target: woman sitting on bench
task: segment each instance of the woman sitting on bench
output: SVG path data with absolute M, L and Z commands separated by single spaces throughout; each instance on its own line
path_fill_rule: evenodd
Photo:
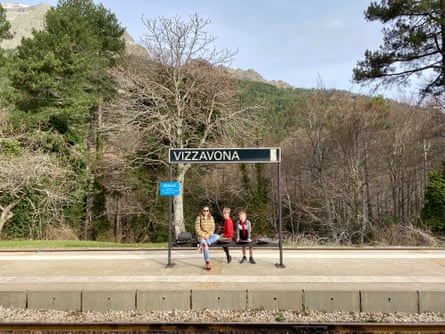
M 219 235 L 214 233 L 215 231 L 215 222 L 213 217 L 210 213 L 209 206 L 204 206 L 201 211 L 201 212 L 197 217 L 195 221 L 195 231 L 199 243 L 199 247 L 200 251 L 204 253 L 205 269 L 209 270 L 211 269 L 210 260 L 209 250 L 209 246 L 214 243 L 219 239 Z

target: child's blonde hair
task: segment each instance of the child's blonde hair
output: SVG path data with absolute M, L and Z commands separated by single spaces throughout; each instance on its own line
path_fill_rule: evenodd
M 224 207 L 223 211 L 223 215 L 228 214 L 230 215 L 231 209 L 227 207 Z

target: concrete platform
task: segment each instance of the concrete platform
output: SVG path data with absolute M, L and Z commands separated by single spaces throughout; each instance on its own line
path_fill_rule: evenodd
M 232 261 L 229 265 L 221 248 L 211 248 L 212 270 L 208 271 L 203 268 L 203 256 L 195 249 L 180 249 L 172 250 L 169 267 L 168 250 L 119 250 L 47 251 L 0 251 L 0 306 L 8 307 L 56 309 L 79 311 L 99 311 L 112 309 L 133 310 L 211 309 L 279 309 L 369 312 L 420 312 L 431 311 L 445 313 L 445 249 L 284 249 L 282 267 L 276 265 L 281 263 L 278 248 L 260 248 L 253 250 L 257 264 L 244 263 L 240 265 L 241 249 L 232 249 Z

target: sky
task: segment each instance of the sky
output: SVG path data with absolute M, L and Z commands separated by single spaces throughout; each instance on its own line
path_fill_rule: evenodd
M 96 4 L 101 3 L 114 14 L 136 42 L 140 43 L 146 30 L 142 21 L 143 17 L 147 19 L 162 17 L 171 18 L 178 16 L 186 20 L 193 14 L 198 14 L 202 18 L 212 20 L 205 30 L 216 38 L 214 46 L 218 49 L 229 49 L 237 52 L 230 67 L 235 69 L 254 70 L 267 80 L 282 80 L 297 88 L 321 88 L 344 90 L 359 94 L 378 94 L 391 98 L 400 99 L 400 95 L 407 95 L 408 93 L 389 89 L 373 92 L 369 88 L 352 83 L 352 70 L 359 60 L 363 60 L 365 49 L 376 50 L 382 43 L 382 25 L 377 22 L 367 22 L 363 15 L 372 0 L 141 0 L 93 0 Z M 57 0 L 23 0 L 21 1 L 9 1 L 32 6 L 44 1 L 53 6 L 57 5 Z

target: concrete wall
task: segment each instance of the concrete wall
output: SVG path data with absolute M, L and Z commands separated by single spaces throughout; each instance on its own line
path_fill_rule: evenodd
M 54 309 L 66 311 L 80 311 L 82 306 L 81 303 L 81 293 L 74 291 L 29 291 L 27 294 L 27 307 L 31 309 Z
M 326 312 L 344 311 L 345 312 L 360 312 L 360 291 L 318 291 L 304 290 L 304 298 L 303 305 L 306 310 L 318 310 Z
M 82 306 L 81 311 L 96 311 L 119 310 L 136 310 L 136 291 L 128 290 L 114 290 L 106 291 L 94 290 L 90 291 L 88 290 L 82 292 Z
M 0 306 L 7 307 L 5 308 L 13 307 L 25 309 L 27 306 L 27 292 L 25 291 L 8 291 L 6 292 L 2 291 L 1 293 L 0 291 Z
M 362 301 L 362 312 L 385 312 L 389 313 L 394 312 L 401 312 L 414 313 L 418 312 L 418 304 L 419 306 L 418 293 L 415 291 L 361 291 Z
M 302 291 L 296 290 L 260 291 L 262 290 L 248 290 L 247 295 L 248 309 L 255 309 L 278 310 L 292 310 L 301 311 L 303 307 L 302 301 L 303 301 L 302 295 Z
M 191 308 L 197 310 L 203 310 L 207 309 L 218 310 L 222 310 L 235 309 L 242 310 L 246 309 L 247 301 L 247 290 L 193 290 L 191 293 Z
M 445 313 L 445 291 L 330 291 L 308 290 L 277 290 L 272 291 L 250 290 L 203 290 L 167 290 L 163 291 L 143 290 L 76 291 L 0 291 L 0 306 L 36 309 L 54 309 L 68 311 L 96 311 L 119 310 L 170 310 L 174 309 L 185 310 L 191 309 L 198 310 L 208 309 L 223 310 L 265 309 L 276 310 L 318 310 L 328 312 L 342 311 L 349 312 L 404 312 L 417 313 L 429 311 Z
M 445 308 L 445 291 L 419 291 L 419 312 L 444 312 Z
M 160 311 L 176 309 L 179 310 L 187 310 L 191 308 L 191 291 L 181 290 L 167 290 L 163 291 L 143 290 L 138 290 L 136 295 L 137 301 L 136 306 L 137 310 L 143 311 L 150 310 L 160 310 Z

